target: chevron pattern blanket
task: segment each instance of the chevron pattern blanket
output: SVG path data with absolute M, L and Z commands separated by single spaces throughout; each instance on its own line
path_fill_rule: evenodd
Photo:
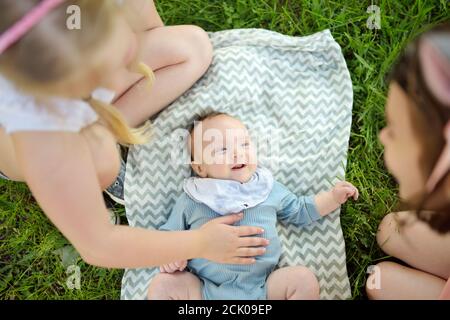
M 186 93 L 157 116 L 154 121 L 154 137 L 148 145 L 132 147 L 129 153 L 125 186 L 126 212 L 130 225 L 146 228 L 157 228 L 165 222 L 176 199 L 182 190 L 182 180 L 192 174 L 189 165 L 180 160 L 184 156 L 177 153 L 175 146 L 180 135 L 178 131 L 187 127 L 200 114 L 210 111 L 221 111 L 239 117 L 249 128 L 259 140 L 260 162 L 271 169 L 276 179 L 298 194 L 313 194 L 326 189 L 340 179 L 344 179 L 351 122 L 351 111 L 353 99 L 351 79 L 340 48 L 328 30 L 304 37 L 292 37 L 261 29 L 240 29 L 209 33 L 215 49 L 213 62 L 207 73 Z M 339 217 L 340 211 L 336 210 L 326 218 L 306 228 L 278 225 L 279 234 L 283 244 L 283 252 L 278 266 L 305 265 L 312 269 L 319 279 L 322 299 L 346 299 L 350 297 L 350 289 L 346 266 L 345 247 Z M 121 299 L 145 299 L 148 285 L 156 271 L 156 268 L 126 269 L 122 282 Z

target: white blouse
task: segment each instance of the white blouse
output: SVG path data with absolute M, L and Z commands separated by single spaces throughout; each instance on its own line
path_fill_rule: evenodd
M 22 92 L 7 79 L 0 75 L 0 126 L 9 134 L 21 131 L 61 131 L 78 132 L 83 128 L 97 121 L 99 117 L 89 104 L 81 99 L 53 98 L 46 99 L 45 103 L 28 94 Z M 100 88 L 91 93 L 93 97 L 104 102 L 109 103 L 113 101 L 115 94 L 112 90 Z

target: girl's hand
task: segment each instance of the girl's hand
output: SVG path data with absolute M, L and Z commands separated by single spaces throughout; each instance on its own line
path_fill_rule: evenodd
M 344 181 L 339 181 L 334 187 L 331 191 L 333 198 L 337 203 L 341 204 L 345 203 L 348 199 L 348 198 L 353 197 L 354 200 L 357 200 L 359 196 L 359 193 L 356 187 L 354 187 L 351 183 Z
M 269 240 L 259 237 L 252 237 L 250 236 L 261 234 L 265 231 L 261 228 L 248 226 L 229 226 L 242 219 L 244 214 L 240 213 L 217 218 L 210 221 L 205 224 L 198 230 L 200 237 L 200 257 L 220 263 L 233 264 L 251 264 L 255 262 L 254 257 L 260 255 L 264 254 L 266 249 L 260 247 L 264 247 L 269 244 Z
M 177 271 L 182 271 L 186 268 L 187 264 L 187 260 L 183 260 L 176 262 L 167 264 L 160 266 L 160 272 L 163 273 L 173 273 Z

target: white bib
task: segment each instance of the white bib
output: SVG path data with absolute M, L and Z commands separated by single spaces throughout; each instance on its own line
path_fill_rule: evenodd
M 228 180 L 208 178 L 191 177 L 184 180 L 183 190 L 194 200 L 203 203 L 216 212 L 222 215 L 241 212 L 242 210 L 254 207 L 263 202 L 267 199 L 272 189 L 274 180 L 271 172 L 267 169 L 259 166 L 248 182 L 243 183 L 233 180 Z

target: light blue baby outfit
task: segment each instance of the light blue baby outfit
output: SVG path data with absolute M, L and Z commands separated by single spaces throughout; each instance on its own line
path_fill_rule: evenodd
M 293 224 L 297 226 L 305 226 L 321 218 L 316 208 L 313 196 L 296 196 L 280 183 L 273 181 L 272 189 L 264 201 L 254 207 L 243 210 L 243 219 L 234 225 L 243 225 L 254 226 L 264 228 L 264 233 L 260 236 L 269 239 L 270 243 L 266 248 L 265 254 L 256 257 L 256 263 L 249 265 L 221 264 L 204 259 L 193 259 L 188 262 L 188 269 L 202 281 L 202 294 L 204 300 L 261 300 L 266 299 L 266 279 L 278 264 L 282 249 L 276 227 L 277 219 L 286 224 Z M 197 229 L 207 222 L 222 215 L 214 211 L 206 204 L 196 201 L 184 191 L 177 201 L 168 220 L 160 229 L 165 230 L 182 230 Z

